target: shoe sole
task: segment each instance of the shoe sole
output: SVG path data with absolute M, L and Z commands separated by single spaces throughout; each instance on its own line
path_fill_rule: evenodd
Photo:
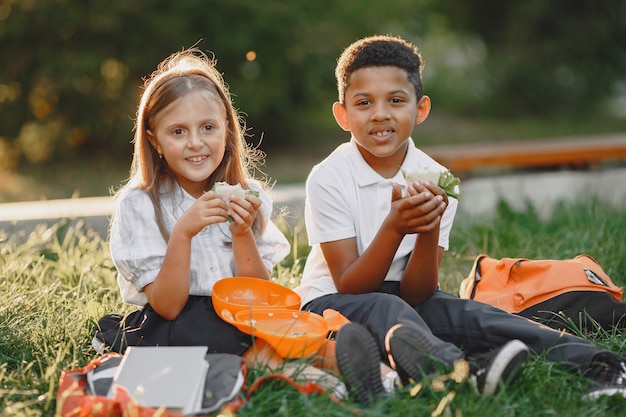
M 92 346 L 96 352 L 96 353 L 101 355 L 105 353 L 106 351 L 106 344 L 96 337 L 92 337 Z
M 478 394 L 487 395 L 493 395 L 498 392 L 501 382 L 507 384 L 518 376 L 521 372 L 522 365 L 529 356 L 529 349 L 526 344 L 518 340 L 514 340 L 507 343 L 498 353 L 494 359 L 485 378 L 485 383 L 481 391 L 479 390 L 476 382 L 474 380 L 474 385 Z
M 343 326 L 336 336 L 336 355 L 338 367 L 343 377 L 347 389 L 355 394 L 357 401 L 363 404 L 368 405 L 385 392 L 380 373 L 380 354 L 377 343 L 371 333 L 362 325 L 355 323 L 350 323 Z
M 626 388 L 622 387 L 604 387 L 590 392 L 582 397 L 582 401 L 591 401 L 598 400 L 602 396 L 607 396 L 612 397 L 610 396 L 620 395 L 626 399 Z
M 433 357 L 436 352 L 435 348 L 432 344 L 422 333 L 420 329 L 400 324 L 391 328 L 388 332 L 385 338 L 385 348 L 387 352 L 389 362 L 393 368 L 397 371 L 403 384 L 409 383 L 410 379 L 417 380 L 436 371 L 435 361 Z

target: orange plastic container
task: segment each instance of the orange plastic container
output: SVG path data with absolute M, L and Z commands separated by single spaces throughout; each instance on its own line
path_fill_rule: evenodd
M 258 278 L 244 277 L 232 277 L 219 280 L 213 287 L 212 300 L 216 312 L 224 320 L 234 325 L 241 331 L 266 341 L 283 357 L 296 358 L 308 356 L 316 352 L 325 342 L 331 329 L 336 330 L 344 324 L 339 313 L 330 310 L 323 313 L 325 317 L 311 312 L 299 311 L 301 298 L 295 291 L 276 283 Z
M 329 325 L 330 330 L 334 332 L 338 332 L 345 324 L 350 323 L 350 321 L 338 311 L 333 309 L 328 308 L 323 311 L 323 317 Z
M 315 353 L 326 342 L 330 329 L 328 322 L 321 316 L 311 312 L 287 310 L 285 309 L 279 310 L 253 309 L 240 311 L 234 315 L 234 325 L 243 332 L 264 340 L 270 344 L 282 357 L 289 358 L 305 357 Z
M 300 297 L 295 291 L 276 283 L 264 279 L 248 277 L 232 277 L 228 278 L 223 278 L 214 284 L 212 294 L 212 301 L 216 312 L 222 319 L 228 322 L 232 322 L 236 314 L 240 311 L 254 309 L 264 309 L 278 310 L 282 309 L 299 310 L 301 301 Z

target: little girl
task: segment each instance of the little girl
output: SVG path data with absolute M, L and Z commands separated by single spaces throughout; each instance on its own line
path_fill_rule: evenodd
M 110 249 L 118 274 L 118 282 L 123 300 L 142 307 L 126 317 L 111 314 L 99 320 L 95 333 L 95 341 L 114 351 L 123 352 L 126 346 L 141 345 L 145 346 L 196 345 L 209 346 L 209 352 L 231 353 L 245 356 L 252 344 L 251 337 L 220 319 L 214 310 L 211 299 L 213 285 L 223 277 L 244 276 L 269 279 L 271 269 L 289 253 L 289 242 L 270 219 L 273 203 L 260 182 L 251 178 L 250 167 L 256 156 L 245 142 L 243 121 L 234 107 L 227 87 L 214 62 L 197 49 L 189 49 L 169 56 L 146 81 L 135 124 L 134 152 L 129 182 L 116 193 L 117 207 L 111 223 Z M 228 204 L 211 189 L 217 181 L 240 185 L 245 189 L 256 191 L 243 198 L 230 196 Z M 257 350 L 264 342 L 256 340 Z

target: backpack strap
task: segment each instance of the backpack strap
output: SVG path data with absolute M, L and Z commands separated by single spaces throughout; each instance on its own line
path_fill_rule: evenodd
M 256 380 L 248 390 L 246 396 L 248 400 L 260 386 L 266 383 L 274 380 L 278 380 L 283 381 L 287 383 L 293 387 L 299 392 L 307 395 L 316 394 L 320 394 L 324 392 L 324 389 L 318 384 L 312 381 L 308 381 L 304 383 L 299 383 L 295 381 L 291 378 L 281 374 L 274 373 L 269 375 L 262 377 Z
M 475 298 L 477 284 L 481 281 L 482 277 L 481 267 L 480 265 L 482 260 L 488 257 L 485 253 L 478 255 L 468 276 L 462 281 L 459 294 L 460 298 L 471 299 Z
M 476 292 L 476 288 L 478 284 L 482 278 L 480 265 L 480 261 L 484 258 L 480 256 L 477 260 L 474 275 L 474 279 L 469 299 L 474 299 L 475 297 Z

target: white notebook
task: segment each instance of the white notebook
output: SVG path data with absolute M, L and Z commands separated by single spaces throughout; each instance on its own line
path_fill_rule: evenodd
M 207 346 L 191 346 L 177 347 L 163 346 L 161 347 L 128 347 L 113 380 L 109 396 L 114 396 L 114 387 L 119 386 L 124 387 L 137 403 L 141 405 L 154 408 L 163 407 L 184 414 L 189 414 L 201 409 L 205 379 L 209 364 L 204 359 L 207 352 Z

